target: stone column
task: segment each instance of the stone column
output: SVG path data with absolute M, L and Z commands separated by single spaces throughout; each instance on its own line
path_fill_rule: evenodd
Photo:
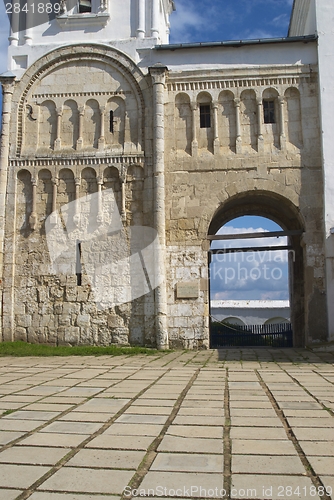
M 3 100 L 2 109 L 2 127 L 0 143 L 0 283 L 2 282 L 3 276 L 3 266 L 4 244 L 5 218 L 6 196 L 9 161 L 9 145 L 10 127 L 11 107 L 14 85 L 15 76 L 0 77 L 0 81 L 2 85 Z
M 103 217 L 102 200 L 102 191 L 103 181 L 103 177 L 97 177 L 98 197 L 98 208 L 97 221 L 100 225 L 103 221 Z
M 52 180 L 53 189 L 52 194 L 52 211 L 50 216 L 50 220 L 51 224 L 57 224 L 58 220 L 57 213 L 57 196 L 59 180 L 58 177 L 53 177 Z
M 79 107 L 79 128 L 78 135 L 79 135 L 78 139 L 76 143 L 76 150 L 81 150 L 83 146 L 83 123 L 85 111 L 85 107 L 84 106 L 80 106 L 82 107 Z
M 263 103 L 262 98 L 258 98 L 257 100 L 257 104 L 258 132 L 258 139 L 257 143 L 258 151 L 262 153 L 264 150 L 264 146 L 263 129 Z
M 2 109 L 2 126 L 0 144 L 0 288 L 1 292 L 0 301 L 0 313 L 4 320 L 0 322 L 0 337 L 5 341 L 13 341 L 14 327 L 13 321 L 14 309 L 14 281 L 13 277 L 15 254 L 15 239 L 12 233 L 9 245 L 10 247 L 6 264 L 6 271 L 8 282 L 5 290 L 4 281 L 4 259 L 5 231 L 6 199 L 7 185 L 8 181 L 10 124 L 12 99 L 14 88 L 15 75 L 5 77 L 0 77 L 0 81 L 2 85 L 3 100 Z
M 56 151 L 61 149 L 61 136 L 62 116 L 63 110 L 62 106 L 61 106 L 56 109 L 57 116 L 57 120 L 56 137 L 54 144 L 54 150 Z
M 151 36 L 154 38 L 158 39 L 159 37 L 159 16 L 160 4 L 160 0 L 152 0 L 152 17 Z
M 75 213 L 73 219 L 74 223 L 78 228 L 80 221 L 80 193 L 81 179 L 80 177 L 76 177 L 75 180 Z
M 236 112 L 236 153 L 241 155 L 242 151 L 242 142 L 241 129 L 240 108 L 241 102 L 239 98 L 235 98 L 234 101 L 235 108 Z
M 100 150 L 104 150 L 105 144 L 105 116 L 106 110 L 105 106 L 101 106 L 100 109 L 100 137 L 98 140 L 98 149 Z
M 219 130 L 218 121 L 218 102 L 214 101 L 213 101 L 212 105 L 213 113 L 213 121 L 214 141 L 214 145 L 213 143 L 214 150 L 214 154 L 219 154 L 220 150 Z
M 31 230 L 35 230 L 37 226 L 37 214 L 36 210 L 37 200 L 37 186 L 38 182 L 36 177 L 31 179 L 32 185 L 32 210 L 29 219 L 29 223 Z
M 146 34 L 146 27 L 145 29 L 146 21 L 146 9 L 145 0 L 137 0 L 138 2 L 138 21 L 137 38 L 145 38 Z
M 126 221 L 126 183 L 127 169 L 125 165 L 122 165 L 119 173 L 119 177 L 121 182 L 121 219 L 123 222 Z
M 280 148 L 283 150 L 287 149 L 286 148 L 286 144 L 285 127 L 285 116 L 284 109 L 285 101 L 283 96 L 279 96 L 278 98 L 279 106 L 279 116 L 280 136 Z
M 165 251 L 166 247 L 165 234 L 165 185 L 164 162 L 164 148 L 165 144 L 164 135 L 164 90 L 167 67 L 157 65 L 149 69 L 152 78 L 153 90 L 153 156 L 154 208 L 153 206 L 155 226 L 158 233 L 160 245 L 157 257 L 157 270 L 164 281 L 155 290 L 155 311 L 156 333 L 157 349 L 163 349 L 168 348 L 167 311 L 166 274 Z
M 192 135 L 191 152 L 192 156 L 197 157 L 198 153 L 197 129 L 197 111 L 198 107 L 196 102 L 191 102 L 190 107 L 191 105 L 192 117 Z

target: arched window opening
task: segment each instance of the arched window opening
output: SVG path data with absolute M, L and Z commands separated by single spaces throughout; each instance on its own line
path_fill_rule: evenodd
M 114 133 L 114 112 L 112 109 L 110 112 L 110 124 L 109 129 L 110 133 Z
M 205 104 L 201 104 L 200 107 L 200 128 L 211 128 L 211 109 L 210 105 Z

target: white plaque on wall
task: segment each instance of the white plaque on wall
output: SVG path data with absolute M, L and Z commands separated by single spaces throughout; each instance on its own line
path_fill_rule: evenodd
M 198 298 L 199 296 L 199 282 L 197 281 L 192 281 L 190 282 L 181 282 L 177 283 L 176 292 L 176 297 L 179 299 L 185 299 Z

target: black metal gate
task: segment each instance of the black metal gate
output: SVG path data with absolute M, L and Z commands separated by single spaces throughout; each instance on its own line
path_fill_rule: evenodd
M 228 347 L 258 346 L 275 347 L 293 347 L 293 338 L 292 325 L 289 323 L 271 324 L 259 325 L 231 325 L 212 321 L 210 327 L 211 348 Z

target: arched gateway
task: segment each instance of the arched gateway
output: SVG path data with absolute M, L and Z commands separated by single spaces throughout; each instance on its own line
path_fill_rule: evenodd
M 289 252 L 289 270 L 291 313 L 291 321 L 293 328 L 293 345 L 296 347 L 304 346 L 306 341 L 305 333 L 311 325 L 309 323 L 311 310 L 306 311 L 305 302 L 305 291 L 310 284 L 308 281 L 307 272 L 305 268 L 305 253 L 306 251 L 304 242 L 305 226 L 305 220 L 300 210 L 289 200 L 280 195 L 270 192 L 254 190 L 237 194 L 221 204 L 214 215 L 210 224 L 208 232 L 208 238 L 216 234 L 219 229 L 228 222 L 238 217 L 248 215 L 259 216 L 263 216 L 272 220 L 281 226 L 288 237 L 288 245 L 292 252 Z

